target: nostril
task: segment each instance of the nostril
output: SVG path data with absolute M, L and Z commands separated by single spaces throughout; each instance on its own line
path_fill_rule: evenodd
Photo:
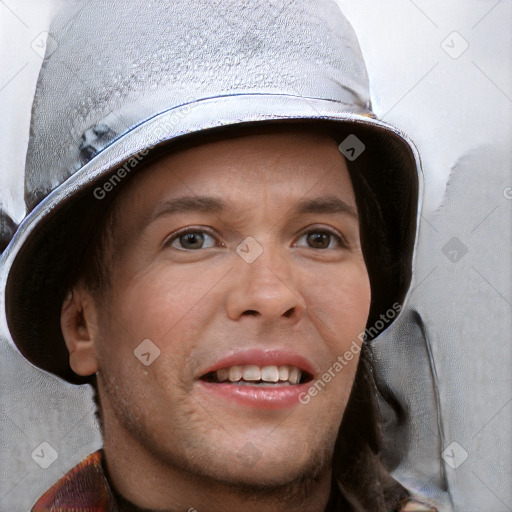
M 293 315 L 295 308 L 293 307 L 291 308 L 287 311 L 284 314 L 285 317 L 288 318 Z

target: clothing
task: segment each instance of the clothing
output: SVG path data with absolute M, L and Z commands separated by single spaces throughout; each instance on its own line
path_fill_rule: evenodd
M 88 456 L 65 475 L 45 493 L 39 499 L 32 508 L 30 512 L 145 512 L 147 511 L 129 502 L 117 493 L 107 479 L 104 463 L 104 455 L 103 450 L 98 450 Z M 397 506 L 392 512 L 438 512 L 435 508 L 412 498 L 408 498 Z M 331 497 L 329 504 L 325 512 L 343 512 L 340 506 L 341 500 L 336 497 Z

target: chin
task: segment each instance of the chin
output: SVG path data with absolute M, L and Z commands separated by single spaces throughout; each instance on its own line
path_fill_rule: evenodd
M 317 468 L 301 466 L 291 463 L 279 463 L 274 460 L 267 463 L 258 463 L 253 467 L 249 467 L 245 465 L 235 464 L 231 465 L 231 469 L 227 472 L 216 473 L 215 478 L 219 481 L 231 486 L 240 487 L 252 487 L 254 490 L 268 488 L 266 489 L 285 487 L 306 477 L 316 476 L 318 472 Z
M 287 449 L 285 444 L 281 449 L 276 449 L 276 444 L 273 445 L 269 443 L 264 447 L 259 448 L 248 440 L 239 451 L 223 451 L 221 464 L 211 464 L 218 468 L 215 472 L 215 478 L 230 484 L 267 488 L 287 486 L 292 483 L 308 479 L 315 479 L 321 473 L 330 468 L 333 450 L 333 446 L 310 446 L 310 451 L 305 451 L 303 447 L 308 445 L 303 443 L 300 456 L 293 454 L 296 450 Z

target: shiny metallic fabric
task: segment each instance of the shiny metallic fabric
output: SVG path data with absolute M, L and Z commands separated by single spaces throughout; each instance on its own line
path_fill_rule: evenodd
M 144 142 L 151 137 L 154 141 L 212 126 L 256 119 L 290 116 L 315 116 L 341 110 L 355 114 L 371 115 L 366 70 L 352 29 L 334 2 L 247 2 L 219 0 L 156 2 L 150 4 L 140 1 L 122 3 L 93 0 L 73 17 L 73 9 L 62 15 L 50 30 L 58 48 L 45 60 L 35 96 L 30 145 L 27 155 L 26 201 L 30 208 L 103 149 L 131 129 L 160 113 L 170 120 L 191 109 L 185 122 L 173 123 L 155 134 L 144 130 Z M 53 168 L 48 172 L 49 161 Z
M 410 283 L 421 187 L 419 156 L 415 148 L 400 131 L 375 119 L 370 103 L 368 78 L 355 34 L 334 1 L 193 0 L 109 2 L 94 0 L 68 4 L 51 26 L 47 51 L 36 89 L 26 163 L 26 204 L 29 212 L 7 248 L 4 261 L 8 271 L 5 299 L 7 320 L 13 340 L 23 355 L 35 365 L 74 383 L 86 382 L 71 371 L 60 329 L 60 308 L 65 290 L 60 285 L 73 274 L 109 202 L 129 175 L 143 168 L 149 150 L 210 129 L 211 133 L 226 127 L 285 122 L 315 123 L 327 125 L 340 143 L 353 134 L 364 144 L 364 153 L 352 162 L 356 170 L 361 161 L 373 164 L 360 167 L 383 216 L 385 238 L 393 262 L 379 299 L 372 306 L 371 323 L 396 302 L 402 304 Z M 375 279 L 378 271 L 378 254 L 369 268 Z

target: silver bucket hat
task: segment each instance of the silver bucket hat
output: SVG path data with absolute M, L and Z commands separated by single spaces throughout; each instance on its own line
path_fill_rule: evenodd
M 364 194 L 357 197 L 358 206 L 369 206 L 363 249 L 370 275 L 372 298 L 369 325 L 396 302 L 402 304 L 410 284 L 421 186 L 419 156 L 413 144 L 397 129 L 376 119 L 371 109 L 367 74 L 355 34 L 334 1 L 242 0 L 175 0 L 114 2 L 94 0 L 69 4 L 52 23 L 34 100 L 25 175 L 25 196 L 28 213 L 3 254 L 7 273 L 5 292 L 6 319 L 13 339 L 20 352 L 33 364 L 74 384 L 88 381 L 72 372 L 60 327 L 60 311 L 69 278 L 74 275 L 110 201 L 130 174 L 141 171 L 159 147 L 168 150 L 198 134 L 211 136 L 255 126 L 292 123 L 328 130 L 339 143 L 352 171 L 364 185 Z

